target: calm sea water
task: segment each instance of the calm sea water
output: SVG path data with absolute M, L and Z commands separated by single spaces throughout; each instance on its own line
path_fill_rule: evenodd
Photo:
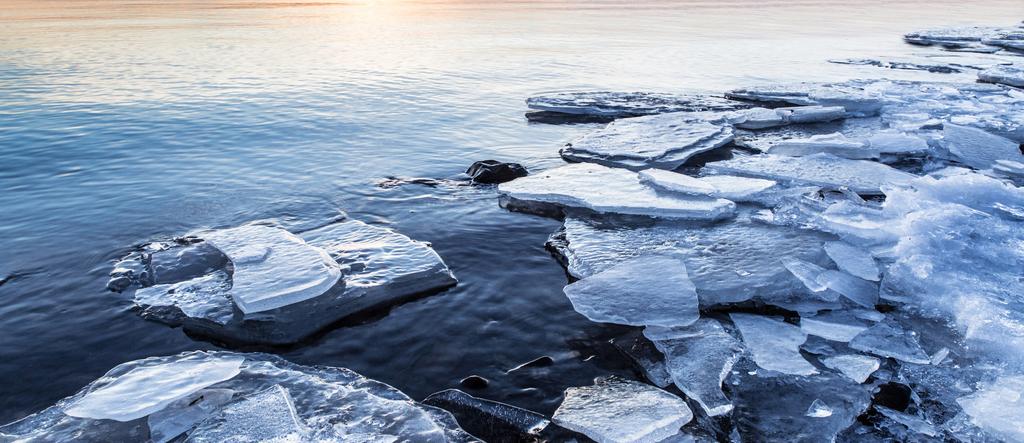
M 338 207 L 356 218 L 389 226 L 434 245 L 462 282 L 453 290 L 398 306 L 376 321 L 335 329 L 298 348 L 274 350 L 294 362 L 348 367 L 395 386 L 418 399 L 476 373 L 493 381 L 478 395 L 546 412 L 553 411 L 565 386 L 587 384 L 596 375 L 630 372 L 607 348 L 606 341 L 621 330 L 592 323 L 575 313 L 561 291 L 567 277 L 542 246 L 559 222 L 500 210 L 492 189 L 409 186 L 384 190 L 375 185 L 384 176 L 452 177 L 476 159 L 516 160 L 534 171 L 560 164 L 558 146 L 593 126 L 555 126 L 526 124 L 523 99 L 533 93 L 564 89 L 598 89 L 671 91 L 716 90 L 768 81 L 835 80 L 858 76 L 914 77 L 918 74 L 826 64 L 827 58 L 903 54 L 921 50 L 901 44 L 901 33 L 923 27 L 959 23 L 1010 24 L 1024 17 L 1021 0 L 976 2 L 950 1 L 709 1 L 359 1 L 338 3 L 270 1 L 212 1 L 0 0 L 0 273 L 16 276 L 0 288 L 0 424 L 30 414 L 73 392 L 122 361 L 214 346 L 161 325 L 140 320 L 130 309 L 129 298 L 103 289 L 111 262 L 131 245 L 200 228 L 235 225 L 259 218 L 313 216 L 316 207 Z M 551 367 L 505 374 L 507 369 L 545 354 L 557 360 Z

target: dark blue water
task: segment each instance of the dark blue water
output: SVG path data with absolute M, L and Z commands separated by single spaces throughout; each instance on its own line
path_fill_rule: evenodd
M 915 1 L 892 7 L 881 1 L 699 2 L 430 2 L 376 1 L 337 3 L 238 2 L 24 1 L 0 1 L 0 276 L 13 275 L 0 289 L 0 424 L 19 418 L 70 394 L 120 362 L 214 346 L 159 324 L 143 321 L 131 311 L 129 298 L 103 289 L 112 261 L 135 244 L 200 228 L 231 226 L 255 219 L 316 217 L 319 208 L 338 207 L 354 218 L 389 226 L 433 245 L 461 280 L 453 290 L 395 307 L 385 316 L 330 331 L 299 347 L 275 351 L 298 363 L 344 366 L 393 385 L 416 398 L 456 385 L 465 376 L 478 373 L 494 383 L 479 395 L 551 413 L 565 386 L 586 384 L 597 375 L 629 372 L 605 343 L 621 330 L 589 322 L 574 312 L 561 292 L 567 276 L 542 246 L 558 221 L 502 211 L 491 188 L 404 186 L 385 190 L 375 184 L 385 176 L 453 177 L 477 159 L 517 160 L 534 171 L 558 165 L 557 147 L 592 126 L 531 125 L 523 117 L 523 99 L 533 93 L 561 89 L 716 90 L 770 80 L 832 80 L 880 72 L 823 63 L 828 58 L 913 52 L 898 40 L 901 33 L 925 26 L 963 22 L 1004 24 L 1023 15 L 1019 0 L 970 4 Z M 508 369 L 542 355 L 555 357 L 551 367 L 505 374 Z M 915 75 L 888 71 L 890 77 Z

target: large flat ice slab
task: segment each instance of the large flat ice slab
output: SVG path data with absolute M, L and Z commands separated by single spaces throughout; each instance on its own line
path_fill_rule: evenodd
M 761 368 L 785 374 L 802 375 L 812 375 L 818 372 L 808 361 L 801 356 L 798 348 L 807 340 L 807 335 L 798 327 L 773 318 L 753 314 L 731 313 L 730 317 L 743 337 L 744 342 L 751 351 L 755 362 Z
M 691 195 L 722 198 L 742 202 L 763 200 L 765 196 L 764 192 L 776 186 L 776 181 L 724 175 L 717 176 L 693 177 L 684 174 L 658 169 L 646 169 L 639 173 L 642 182 L 661 191 Z
M 829 263 L 821 246 L 830 236 L 813 231 L 771 225 L 743 219 L 708 226 L 666 221 L 643 227 L 602 225 L 575 218 L 567 218 L 563 225 L 564 231 L 553 239 L 551 245 L 563 256 L 569 273 L 577 278 L 585 278 L 607 269 L 617 264 L 642 255 L 681 255 L 686 265 L 689 277 L 694 284 L 702 306 L 743 301 L 756 296 L 762 299 L 788 298 L 803 291 L 803 284 L 789 273 L 779 260 L 781 253 L 819 264 Z
M 733 406 L 722 390 L 722 383 L 742 354 L 743 348 L 742 344 L 725 330 L 715 319 L 701 319 L 691 326 L 680 328 L 667 328 L 649 327 L 643 332 L 665 356 L 665 366 L 677 387 L 689 397 L 697 401 L 708 416 L 717 416 L 732 412 Z
M 45 410 L 17 422 L 0 427 L 0 435 L 18 441 L 169 441 L 187 433 L 187 441 L 219 442 L 224 441 L 408 441 L 445 443 L 478 441 L 459 428 L 453 417 L 445 411 L 417 403 L 394 388 L 342 368 L 300 366 L 268 354 L 195 351 L 167 357 L 154 357 L 122 364 L 76 394 Z M 171 397 L 204 406 L 196 408 L 171 402 Z M 84 409 L 90 411 L 88 419 L 71 415 Z
M 323 250 L 309 245 L 300 238 L 280 228 L 258 225 L 248 225 L 235 228 L 212 231 L 203 235 L 205 240 L 228 256 L 234 266 L 230 294 L 235 303 L 243 313 L 253 313 L 270 310 L 304 301 L 322 295 L 334 286 L 341 277 L 340 267 Z
M 442 289 L 456 284 L 456 279 L 439 255 L 426 243 L 416 241 L 395 231 L 354 220 L 346 220 L 302 233 L 303 244 L 322 253 L 344 272 L 342 281 L 324 295 L 264 312 L 256 316 L 247 316 L 235 307 L 231 297 L 232 279 L 225 270 L 217 270 L 208 274 L 182 281 L 139 288 L 135 292 L 135 301 L 143 317 L 176 326 L 180 325 L 190 332 L 231 342 L 281 344 L 293 343 L 345 317 L 372 309 L 399 303 L 419 294 Z M 160 254 L 178 255 L 172 248 Z
M 879 163 L 870 161 L 846 159 L 827 154 L 816 154 L 808 156 L 796 157 L 769 155 L 756 155 L 709 163 L 703 169 L 706 173 L 717 174 L 734 174 L 794 183 L 827 187 L 846 187 L 855 192 L 866 194 L 881 194 L 881 186 L 906 184 L 916 176 Z
M 665 256 L 643 256 L 622 263 L 566 286 L 563 290 L 577 311 L 594 321 L 639 326 L 653 325 L 669 327 L 690 325 L 699 318 L 698 298 L 693 284 L 688 277 L 685 263 L 681 258 Z
M 957 160 L 970 166 L 981 169 L 991 168 L 998 161 L 1024 161 L 1024 154 L 1020 149 L 1020 144 L 1007 138 L 992 134 L 977 128 L 969 127 L 946 123 L 943 127 L 943 144 Z
M 721 111 L 737 109 L 749 106 L 743 103 L 717 96 L 696 94 L 682 95 L 645 92 L 627 92 L 596 91 L 592 92 L 565 92 L 536 95 L 527 99 L 526 104 L 531 110 L 564 114 L 595 116 L 615 118 L 660 114 L 674 112 Z
M 506 199 L 505 204 L 512 208 L 530 211 L 544 212 L 547 206 L 584 209 L 599 213 L 642 216 L 672 219 L 717 220 L 732 216 L 735 210 L 735 204 L 728 200 L 711 198 L 687 198 L 680 196 L 662 195 L 640 183 L 636 172 L 586 163 L 563 166 L 501 184 L 498 188 L 500 194 Z
M 583 434 L 600 443 L 641 442 L 657 442 L 678 433 L 680 428 L 694 417 L 683 400 L 672 394 L 652 386 L 636 382 L 614 378 L 589 386 L 568 388 L 562 403 L 553 415 L 553 423 Z
M 559 152 L 568 161 L 591 162 L 609 166 L 633 169 L 656 168 L 671 170 L 678 168 L 695 155 L 724 146 L 732 140 L 733 134 L 731 125 L 707 121 L 699 114 L 683 112 L 616 120 L 605 127 L 588 133 L 572 141 Z

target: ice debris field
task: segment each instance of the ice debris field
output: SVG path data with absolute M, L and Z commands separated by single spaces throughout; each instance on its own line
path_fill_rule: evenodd
M 843 82 L 756 85 L 716 94 L 561 92 L 528 98 L 529 120 L 551 123 L 608 123 L 567 143 L 559 153 L 569 164 L 527 175 L 523 168 L 488 162 L 486 166 L 515 172 L 493 177 L 502 207 L 563 220 L 547 244 L 571 276 L 563 291 L 575 310 L 593 322 L 626 325 L 633 331 L 613 342 L 634 363 L 636 379 L 609 377 L 565 390 L 561 405 L 549 416 L 446 389 L 417 402 L 393 388 L 343 368 L 298 366 L 268 354 L 197 351 L 124 363 L 70 397 L 41 412 L 0 427 L 0 441 L 153 441 L 429 442 L 566 440 L 608 442 L 779 441 L 1024 441 L 1024 188 L 1024 29 L 1015 26 L 936 29 L 908 33 L 904 40 L 932 51 L 915 57 L 830 60 L 835 63 L 932 72 L 935 81 L 864 79 Z M 338 215 L 321 223 L 253 223 L 194 232 L 141 245 L 114 265 L 108 288 L 133 299 L 138 315 L 226 345 L 294 345 L 345 318 L 443 290 L 458 281 L 432 247 L 395 231 Z M 968 72 L 978 82 L 949 82 L 941 76 Z

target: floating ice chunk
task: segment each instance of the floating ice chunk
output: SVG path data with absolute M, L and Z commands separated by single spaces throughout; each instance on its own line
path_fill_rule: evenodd
M 866 140 L 868 146 L 872 151 L 876 151 L 881 154 L 902 155 L 921 155 L 929 152 L 931 148 L 926 140 L 918 136 L 899 132 L 889 131 L 880 131 L 869 136 Z
M 1024 440 L 1024 430 L 1021 420 L 1024 415 L 1024 376 L 1014 375 L 1002 377 L 975 393 L 958 399 L 957 402 L 970 417 L 972 422 L 995 438 L 1010 441 L 1019 441 Z
M 692 177 L 684 174 L 658 169 L 648 169 L 638 172 L 641 182 L 650 186 L 667 191 L 693 195 L 710 196 L 714 196 L 717 192 L 717 188 L 713 185 L 699 178 Z
M 873 256 L 866 250 L 845 242 L 836 241 L 838 242 L 829 242 L 825 244 L 825 251 L 840 269 L 854 276 L 865 280 L 874 281 L 879 281 L 879 270 Z
M 619 92 L 598 91 L 594 92 L 566 92 L 536 95 L 525 100 L 527 105 L 532 110 L 564 114 L 598 116 L 616 118 L 679 112 L 708 111 L 722 111 L 742 108 L 750 105 L 716 96 L 695 94 L 691 95 L 679 95 L 644 92 Z
M 227 352 L 190 352 L 173 356 L 151 358 L 125 363 L 113 369 L 104 377 L 54 406 L 17 422 L 0 427 L 0 434 L 18 440 L 45 441 L 143 441 L 162 438 L 176 431 L 166 419 L 183 419 L 193 415 L 189 406 L 182 410 L 175 401 L 196 398 L 198 392 L 205 396 L 214 391 L 233 392 L 233 401 L 186 430 L 188 441 L 263 441 L 253 434 L 256 427 L 274 434 L 279 430 L 294 429 L 295 417 L 301 417 L 308 435 L 316 441 L 359 441 L 374 442 L 407 441 L 438 443 L 472 442 L 479 441 L 460 429 L 451 414 L 439 409 L 417 403 L 395 389 L 342 368 L 299 366 L 268 354 L 242 354 Z M 151 412 L 149 423 L 158 423 L 155 435 L 142 420 L 120 421 L 84 419 L 65 414 L 66 409 L 79 405 L 85 400 L 105 416 L 118 415 L 127 418 Z M 88 399 L 115 385 L 123 392 L 116 398 L 107 396 L 101 404 Z M 236 375 L 209 386 L 212 375 L 223 374 L 223 366 L 235 367 Z M 287 402 L 279 389 L 270 389 L 278 385 L 295 401 Z M 192 393 L 181 396 L 174 394 L 186 385 Z M 176 399 L 156 404 L 156 397 Z M 204 367 L 214 367 L 195 374 L 189 367 L 197 370 Z M 190 388 L 202 384 L 202 391 Z M 130 379 L 130 386 L 121 380 Z
M 985 36 L 981 40 L 983 44 L 995 46 L 1011 50 L 1018 53 L 1024 50 L 1024 26 L 1019 26 L 1016 28 L 1008 28 Z
M 699 317 L 698 298 L 693 284 L 688 277 L 685 263 L 681 258 L 662 256 L 642 256 L 622 263 L 566 286 L 564 291 L 576 310 L 595 322 L 613 323 L 639 326 L 650 325 L 667 326 L 684 326 L 694 323 Z
M 997 34 L 1006 28 L 983 26 L 966 26 L 964 27 L 953 27 L 930 29 L 913 32 L 904 35 L 904 40 L 909 43 L 921 45 L 935 45 L 951 47 L 963 47 L 971 45 L 973 43 L 979 43 L 984 38 Z
M 978 73 L 979 80 L 992 83 L 998 83 L 1018 87 L 1024 87 L 1024 67 L 1020 66 L 997 66 L 985 70 Z M 1024 46 L 1024 41 L 1021 42 L 1022 46 Z
M 591 162 L 607 166 L 633 169 L 656 168 L 672 170 L 684 164 L 692 156 L 724 146 L 732 140 L 733 135 L 731 126 L 709 122 L 700 116 L 689 113 L 666 114 L 617 120 L 605 127 L 588 133 L 572 141 L 559 153 L 568 161 Z
M 964 67 L 952 65 L 947 63 L 929 60 L 923 57 L 919 58 L 896 58 L 881 57 L 877 58 L 859 58 L 833 59 L 827 60 L 831 63 L 850 65 L 869 66 L 875 66 L 885 68 L 903 70 L 912 70 L 925 71 L 935 73 L 955 73 L 962 72 Z
M 1005 138 L 979 129 L 946 123 L 943 127 L 943 142 L 947 149 L 962 162 L 976 168 L 983 169 L 992 167 L 997 160 L 1004 160 L 1021 161 L 1024 157 L 1021 152 L 1018 143 Z
M 877 283 L 872 282 L 855 277 L 844 272 L 833 270 L 828 270 L 818 275 L 818 282 L 824 284 L 830 290 L 840 294 L 861 306 L 868 308 L 873 308 L 878 300 L 879 294 L 879 288 Z
M 993 170 L 1008 177 L 1019 179 L 1024 178 L 1024 163 L 1007 160 L 996 160 L 993 166 Z
M 793 139 L 778 142 L 769 148 L 767 152 L 769 154 L 799 157 L 820 153 L 825 153 L 849 159 L 864 159 L 879 158 L 880 152 L 870 148 L 866 142 L 849 139 L 841 133 L 832 133 L 830 134 L 818 135 L 805 139 Z
M 226 255 L 234 264 L 230 294 L 235 303 L 243 313 L 254 313 L 278 308 L 310 299 L 322 295 L 334 286 L 341 277 L 340 267 L 322 249 L 310 246 L 300 238 L 280 228 L 257 225 L 248 225 L 235 228 L 214 231 L 203 234 L 203 238 Z
M 234 313 L 229 293 L 232 284 L 230 275 L 223 271 L 216 271 L 207 275 L 177 283 L 158 285 L 140 288 L 134 293 L 134 303 L 143 308 L 142 317 L 151 318 L 168 323 L 179 324 L 185 320 L 181 316 L 207 320 L 224 326 L 231 321 Z M 180 311 L 180 316 L 175 310 Z
M 883 321 L 862 332 L 852 339 L 849 344 L 851 348 L 883 357 L 889 357 L 912 363 L 923 364 L 930 364 L 930 359 L 921 347 L 913 332 L 907 332 L 891 321 Z
M 780 259 L 781 263 L 811 291 L 816 293 L 825 291 L 828 287 L 824 284 L 818 282 L 818 278 L 826 269 L 806 261 L 787 256 Z
M 449 389 L 429 395 L 422 403 L 447 410 L 453 414 L 464 429 L 487 441 L 530 441 L 537 438 L 538 434 L 546 428 L 550 422 L 547 418 L 535 412 L 498 402 L 477 398 L 456 389 Z
M 800 326 L 804 333 L 818 336 L 830 340 L 842 342 L 849 342 L 854 337 L 868 328 L 869 324 L 861 320 L 851 313 L 843 311 L 833 311 L 812 316 L 802 316 Z
M 761 108 L 752 108 L 737 112 L 735 119 L 734 125 L 739 128 L 748 129 L 762 129 L 785 125 L 784 113 L 780 113 L 773 109 Z
M 880 362 L 877 358 L 868 356 L 853 354 L 841 355 L 821 359 L 821 363 L 827 367 L 839 371 L 845 376 L 858 383 L 864 383 L 871 374 L 880 368 Z
M 826 442 L 837 441 L 836 436 L 854 423 L 870 404 L 871 394 L 864 386 L 856 384 L 841 376 L 825 373 L 809 377 L 785 375 L 767 377 L 760 374 L 750 374 L 743 367 L 729 381 L 736 408 L 732 416 L 739 438 L 735 441 L 798 442 Z M 830 415 L 825 408 L 810 408 L 818 401 L 832 411 Z
M 769 155 L 756 155 L 717 162 L 708 163 L 703 170 L 712 174 L 734 174 L 783 181 L 789 181 L 800 184 L 830 187 L 847 187 L 855 193 L 881 195 L 881 187 L 887 185 L 900 185 L 909 183 L 915 176 L 895 169 L 883 164 L 870 161 L 846 159 L 827 154 L 816 154 L 808 156 L 796 157 Z
M 543 212 L 546 206 L 581 208 L 601 213 L 648 216 L 658 218 L 715 220 L 731 217 L 735 210 L 735 204 L 728 200 L 708 198 L 684 198 L 677 196 L 660 195 L 652 189 L 640 183 L 636 173 L 621 169 L 614 169 L 594 164 L 584 163 L 563 166 L 499 185 L 498 190 L 504 199 L 503 203 L 510 208 Z
M 743 348 L 740 342 L 724 330 L 717 321 L 710 319 L 701 319 L 691 326 L 683 328 L 667 328 L 649 327 L 645 328 L 644 333 L 665 356 L 665 365 L 676 386 L 688 396 L 699 403 L 707 415 L 716 416 L 729 413 L 734 407 L 721 389 L 722 383 L 742 354 Z
M 564 256 L 569 273 L 578 278 L 585 278 L 634 257 L 645 255 L 681 255 L 686 264 L 687 270 L 703 306 L 748 300 L 756 295 L 762 298 L 787 298 L 803 290 L 803 286 L 779 261 L 780 251 L 785 251 L 787 255 L 814 263 L 828 263 L 821 245 L 831 237 L 818 232 L 771 225 L 742 219 L 707 226 L 670 222 L 660 222 L 644 227 L 628 227 L 600 226 L 572 217 L 565 219 L 563 235 L 552 239 L 551 246 Z
M 845 118 L 848 116 L 845 108 L 841 106 L 799 106 L 801 107 L 777 108 L 776 111 L 782 115 L 787 123 L 797 124 L 802 123 L 812 123 L 827 122 Z
M 188 436 L 188 441 L 198 443 L 216 443 L 228 441 L 305 441 L 310 439 L 309 430 L 298 415 L 291 396 L 287 390 L 278 384 L 245 397 L 225 407 L 209 420 L 196 427 Z
M 824 418 L 829 417 L 833 414 L 833 410 L 825 403 L 819 399 L 815 399 L 812 403 L 808 408 L 805 416 L 809 417 L 818 418 Z
M 683 400 L 663 390 L 641 383 L 612 378 L 591 386 L 568 388 L 565 392 L 565 398 L 553 415 L 553 422 L 563 427 L 583 434 L 600 443 L 639 442 L 657 442 L 678 433 L 680 428 L 694 417 Z
M 101 379 L 102 386 L 94 389 L 67 407 L 64 411 L 69 416 L 82 418 L 101 419 L 108 419 L 125 422 L 140 418 L 162 409 L 174 401 L 217 383 L 234 377 L 240 373 L 240 367 L 244 358 L 239 356 L 215 360 L 209 360 L 189 358 L 158 365 L 135 368 L 117 376 L 108 375 Z
M 730 317 L 743 337 L 744 342 L 753 354 L 753 358 L 759 367 L 769 370 L 786 374 L 803 375 L 811 375 L 819 372 L 799 353 L 799 346 L 807 340 L 807 335 L 796 326 L 768 317 L 758 315 L 737 313 L 731 313 Z
M 232 398 L 234 391 L 227 389 L 203 389 L 187 397 L 182 398 L 172 403 L 162 410 L 149 414 L 147 421 L 150 432 L 150 439 L 155 443 L 165 443 L 188 431 L 196 424 L 204 420 L 213 413 L 221 406 L 229 402 Z
M 757 201 L 757 195 L 774 187 L 777 183 L 772 180 L 767 180 L 725 175 L 713 175 L 700 178 L 700 180 L 713 186 L 716 190 L 716 196 L 735 201 Z

